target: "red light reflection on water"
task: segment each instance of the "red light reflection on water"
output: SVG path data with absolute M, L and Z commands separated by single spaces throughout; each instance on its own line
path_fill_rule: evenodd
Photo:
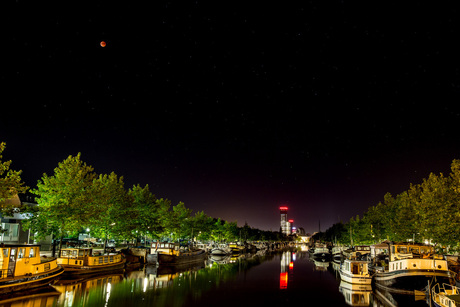
M 288 279 L 288 272 L 283 272 L 285 273 L 280 273 L 280 289 L 287 289 Z

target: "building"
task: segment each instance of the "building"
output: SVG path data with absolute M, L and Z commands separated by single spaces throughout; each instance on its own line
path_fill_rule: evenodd
M 288 208 L 287 206 L 281 206 L 280 208 L 279 206 L 281 218 L 280 223 L 280 229 L 282 234 L 289 235 L 290 233 L 290 226 L 289 222 L 287 218 L 287 214 Z
M 14 244 L 23 243 L 28 243 L 29 237 L 29 231 L 23 231 L 21 225 L 21 221 L 27 217 L 17 211 L 11 216 L 4 216 L 0 214 L 1 228 L 0 242 L 7 243 L 16 243 Z M 22 205 L 18 195 L 15 196 L 5 201 L 5 204 L 9 207 L 18 208 Z
M 41 250 L 50 250 L 51 246 L 51 237 L 47 236 L 44 241 L 37 242 L 33 240 L 33 234 L 28 230 L 24 230 L 22 226 L 22 220 L 29 218 L 27 214 L 22 213 L 18 210 L 11 216 L 4 216 L 0 213 L 0 224 L 1 228 L 0 235 L 0 242 L 6 244 L 41 244 Z M 19 208 L 23 205 L 30 206 L 36 206 L 33 196 L 21 194 L 21 198 L 17 195 L 5 201 L 6 205 L 15 208 Z

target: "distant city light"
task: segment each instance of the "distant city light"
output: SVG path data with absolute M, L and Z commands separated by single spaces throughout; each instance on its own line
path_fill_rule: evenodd
M 288 210 L 288 207 L 286 206 L 282 206 L 278 209 L 283 210 Z

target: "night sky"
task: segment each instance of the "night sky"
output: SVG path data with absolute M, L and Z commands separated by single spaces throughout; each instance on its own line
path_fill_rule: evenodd
M 460 14 L 456 8 L 443 4 L 413 1 L 409 5 L 398 2 L 359 3 L 347 1 L 280 1 L 276 2 L 200 1 L 151 1 L 148 6 L 136 1 L 117 2 L 21 1 L 2 3 L 2 65 L 0 76 L 3 97 L 0 107 L 0 140 L 8 143 L 3 157 L 13 160 L 12 168 L 23 170 L 23 180 L 33 188 L 44 172 L 51 175 L 58 162 L 81 151 L 83 161 L 93 166 L 98 173 L 114 172 L 124 178 L 127 189 L 134 184 L 148 185 L 156 196 L 170 199 L 174 205 L 181 201 L 195 212 L 203 211 L 208 215 L 266 230 L 279 231 L 279 205 L 289 205 L 288 217 L 295 220 L 294 225 L 311 233 L 318 230 L 320 220 L 322 231 L 338 221 L 346 221 L 382 200 L 386 192 L 397 194 L 408 189 L 410 183 L 418 183 L 431 172 L 449 174 L 451 161 L 460 157 Z

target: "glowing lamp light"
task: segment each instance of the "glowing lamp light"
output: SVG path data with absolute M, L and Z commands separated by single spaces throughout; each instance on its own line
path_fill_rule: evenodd
M 293 219 L 289 219 L 288 222 L 290 223 L 294 223 L 294 220 Z
M 295 264 L 291 261 L 289 264 L 289 269 L 293 269 L 294 265 Z
M 278 208 L 281 210 L 286 210 L 287 212 L 288 208 L 287 206 L 282 206 Z

